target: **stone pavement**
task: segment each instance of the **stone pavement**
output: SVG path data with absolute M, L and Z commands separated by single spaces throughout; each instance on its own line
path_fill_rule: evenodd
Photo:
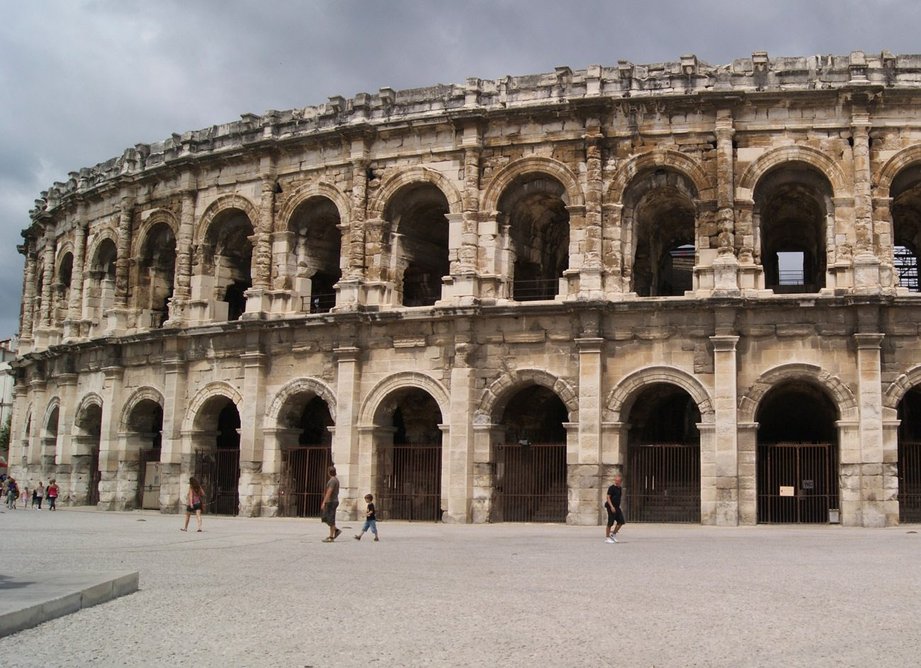
M 883 529 L 769 526 L 728 528 L 628 524 L 618 545 L 604 544 L 601 528 L 552 525 L 447 525 L 380 522 L 381 543 L 350 538 L 360 523 L 344 523 L 342 537 L 334 544 L 321 543 L 325 528 L 316 520 L 205 517 L 205 533 L 180 533 L 181 517 L 148 512 L 116 513 L 66 508 L 56 513 L 17 510 L 0 514 L 0 575 L 39 578 L 47 572 L 140 572 L 140 591 L 0 639 L 0 663 L 4 666 L 164 665 L 227 666 L 598 666 L 916 666 L 921 652 L 917 623 L 921 612 L 921 537 L 912 526 Z

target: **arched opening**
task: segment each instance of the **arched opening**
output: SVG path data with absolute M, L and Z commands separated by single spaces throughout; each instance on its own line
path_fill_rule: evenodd
M 336 297 L 335 286 L 341 276 L 341 239 L 339 210 L 329 198 L 316 196 L 310 198 L 298 206 L 289 223 L 289 230 L 292 234 L 292 246 L 289 252 L 289 264 L 294 268 L 294 291 L 301 299 L 301 311 L 313 313 L 328 312 L 335 306 Z
M 788 381 L 770 390 L 761 401 L 756 418 L 758 425 L 757 448 L 757 475 L 758 523 L 827 523 L 830 517 L 829 510 L 839 510 L 838 449 L 836 423 L 838 415 L 835 405 L 822 389 L 807 381 Z
M 701 502 L 699 408 L 684 389 L 667 383 L 657 383 L 646 387 L 635 399 L 630 410 L 625 479 L 626 496 L 624 505 L 628 521 L 643 522 L 672 522 L 699 523 Z
M 916 164 L 904 170 L 893 180 L 890 190 L 892 199 L 891 210 L 893 229 L 893 265 L 896 276 L 897 285 L 913 292 L 919 292 L 918 258 L 921 251 L 921 164 Z
M 499 220 L 504 235 L 509 239 L 512 288 L 512 298 L 517 301 L 552 300 L 559 292 L 560 279 L 569 266 L 570 218 L 564 199 L 565 189 L 558 180 L 542 174 L 528 174 L 516 178 L 503 193 L 498 202 Z
M 134 299 L 136 308 L 140 310 L 142 324 L 152 328 L 160 328 L 169 316 L 169 301 L 173 294 L 176 252 L 176 239 L 172 229 L 167 223 L 157 223 L 149 231 L 142 245 L 138 266 L 138 275 L 135 287 L 136 293 Z
M 57 279 L 54 285 L 54 308 L 53 321 L 58 324 L 62 323 L 68 316 L 70 294 L 70 290 L 73 268 L 73 255 L 69 252 L 64 254 L 60 262 L 57 272 Z
M 496 498 L 492 521 L 521 522 L 565 522 L 568 510 L 568 497 L 566 455 L 566 432 L 565 425 L 568 421 L 568 411 L 562 400 L 548 388 L 534 384 L 520 389 L 507 403 L 501 421 L 504 432 L 504 443 L 497 446 L 496 477 Z
M 43 296 L 44 276 L 44 267 L 42 263 L 37 263 L 36 270 L 35 290 L 31 305 L 32 323 L 32 329 L 35 331 L 41 328 L 43 324 L 41 321 L 41 308 Z
M 281 442 L 282 472 L 282 485 L 279 491 L 279 514 L 290 517 L 321 517 L 320 505 L 324 494 L 328 467 L 333 465 L 331 448 L 333 420 L 327 403 L 321 398 L 311 393 L 302 393 L 289 399 L 279 417 L 279 426 L 286 438 Z
M 898 435 L 898 482 L 899 520 L 903 523 L 921 523 L 921 387 L 915 386 L 905 394 L 898 407 L 898 417 L 900 421 Z
M 209 282 L 214 290 L 204 298 L 213 300 L 213 320 L 218 321 L 231 321 L 239 319 L 246 310 L 246 291 L 252 287 L 251 266 L 253 225 L 245 213 L 237 209 L 227 209 L 216 216 L 210 226 L 199 254 L 197 272 L 211 280 L 202 280 L 203 289 Z
M 195 420 L 195 463 L 194 467 L 195 475 L 204 488 L 207 500 L 206 509 L 215 514 L 228 515 L 237 515 L 239 510 L 240 444 L 240 415 L 234 403 L 228 397 L 216 396 L 206 401 Z
M 693 288 L 693 269 L 696 258 L 695 230 L 696 220 L 695 208 L 696 190 L 691 182 L 683 175 L 666 169 L 658 169 L 647 173 L 631 183 L 624 196 L 624 227 L 633 233 L 632 276 L 632 290 L 640 296 L 682 296 Z
M 760 249 L 766 287 L 778 293 L 814 293 L 825 287 L 827 245 L 826 241 L 829 222 L 834 216 L 832 187 L 827 178 L 813 168 L 803 164 L 794 163 L 781 166 L 769 172 L 756 185 L 754 193 L 754 215 L 756 236 L 760 236 Z
M 437 187 L 428 183 L 415 183 L 402 187 L 388 203 L 383 216 L 389 229 L 391 261 L 389 271 L 401 304 L 408 307 L 433 305 L 441 296 L 442 279 L 450 273 L 447 214 L 449 210 L 447 198 Z
M 86 505 L 95 506 L 99 501 L 99 486 L 102 475 L 100 468 L 100 449 L 102 406 L 94 403 L 86 406 L 75 421 L 74 453 L 72 459 L 71 488 L 73 492 L 72 503 L 76 505 Z
M 89 316 L 96 325 L 100 325 L 106 312 L 114 305 L 117 250 L 114 242 L 110 239 L 103 239 L 97 247 L 90 265 L 90 275 L 89 282 L 85 291 L 85 302 Z
M 384 517 L 390 519 L 436 521 L 441 519 L 442 432 L 440 426 L 443 417 L 437 403 L 426 391 L 416 388 L 405 388 L 392 392 L 379 409 L 376 421 L 378 425 L 377 480 L 379 507 Z
M 162 442 L 163 410 L 159 403 L 151 399 L 143 399 L 134 406 L 127 420 L 128 438 L 128 447 L 131 452 L 136 452 L 138 457 L 138 479 L 135 506 L 146 509 L 159 509 L 160 477 Z
M 56 461 L 57 444 L 59 423 L 60 408 L 56 405 L 49 414 L 45 426 L 44 432 L 42 436 L 41 463 L 42 476 L 46 477 L 53 471 Z

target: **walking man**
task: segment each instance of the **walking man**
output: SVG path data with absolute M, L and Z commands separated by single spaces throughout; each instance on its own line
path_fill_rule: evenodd
M 339 503 L 338 495 L 339 493 L 339 483 L 336 470 L 334 466 L 329 466 L 328 473 L 330 477 L 326 485 L 324 496 L 321 505 L 321 516 L 322 522 L 326 523 L 329 527 L 329 536 L 323 540 L 331 544 L 341 533 L 341 530 L 336 527 L 336 513 Z
M 623 478 L 620 474 L 616 474 L 612 485 L 608 487 L 606 498 L 605 507 L 607 511 L 606 538 L 606 543 L 618 543 L 616 535 L 625 523 L 625 519 L 621 508 L 622 496 L 622 482 Z

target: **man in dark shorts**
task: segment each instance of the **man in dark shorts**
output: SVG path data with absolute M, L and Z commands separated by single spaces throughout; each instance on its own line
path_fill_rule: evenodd
M 327 470 L 330 477 L 326 485 L 324 496 L 321 505 L 321 520 L 329 526 L 329 535 L 323 542 L 332 542 L 341 534 L 341 530 L 336 527 L 336 513 L 339 503 L 338 495 L 339 493 L 339 483 L 335 467 L 332 466 Z
M 607 512 L 606 535 L 605 541 L 608 543 L 618 543 L 616 535 L 625 523 L 624 515 L 621 507 L 622 495 L 622 475 L 615 475 L 613 484 L 608 488 L 606 497 L 605 506 Z

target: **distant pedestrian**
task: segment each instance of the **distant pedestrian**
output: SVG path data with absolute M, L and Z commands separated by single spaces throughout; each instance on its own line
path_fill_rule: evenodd
M 369 493 L 364 498 L 367 504 L 366 517 L 360 534 L 353 537 L 357 540 L 360 540 L 365 532 L 370 529 L 374 537 L 375 542 L 379 541 L 379 537 L 376 522 L 376 515 L 375 506 L 373 502 L 373 495 Z
M 35 490 L 34 497 L 34 504 L 38 510 L 42 510 L 42 505 L 45 493 L 45 489 L 43 484 L 40 480 Z
M 607 512 L 606 535 L 605 539 L 607 543 L 618 543 L 616 535 L 625 523 L 625 520 L 621 505 L 622 501 L 622 482 L 623 478 L 620 474 L 616 474 L 612 485 L 608 488 L 606 497 L 605 506 Z
M 323 499 L 321 503 L 321 521 L 329 526 L 329 536 L 322 541 L 331 543 L 341 534 L 341 530 L 336 527 L 336 513 L 339 503 L 339 483 L 335 466 L 328 467 L 329 480 L 327 481 Z
M 54 478 L 53 480 L 52 478 L 46 491 L 47 496 L 49 505 L 48 509 L 51 511 L 56 511 L 56 501 L 59 494 L 59 489 Z
M 23 500 L 22 504 L 23 508 L 27 508 L 32 499 L 32 493 L 27 483 L 19 490 L 19 495 Z
M 181 531 L 187 531 L 191 516 L 195 513 L 197 524 L 197 532 L 202 532 L 202 517 L 201 517 L 204 499 L 204 492 L 202 487 L 195 477 L 190 477 L 189 482 L 189 487 L 187 495 L 187 504 L 185 514 L 185 521 Z
M 9 477 L 6 482 L 6 501 L 8 509 L 12 510 L 16 510 L 16 501 L 20 492 L 17 483 L 13 477 Z

